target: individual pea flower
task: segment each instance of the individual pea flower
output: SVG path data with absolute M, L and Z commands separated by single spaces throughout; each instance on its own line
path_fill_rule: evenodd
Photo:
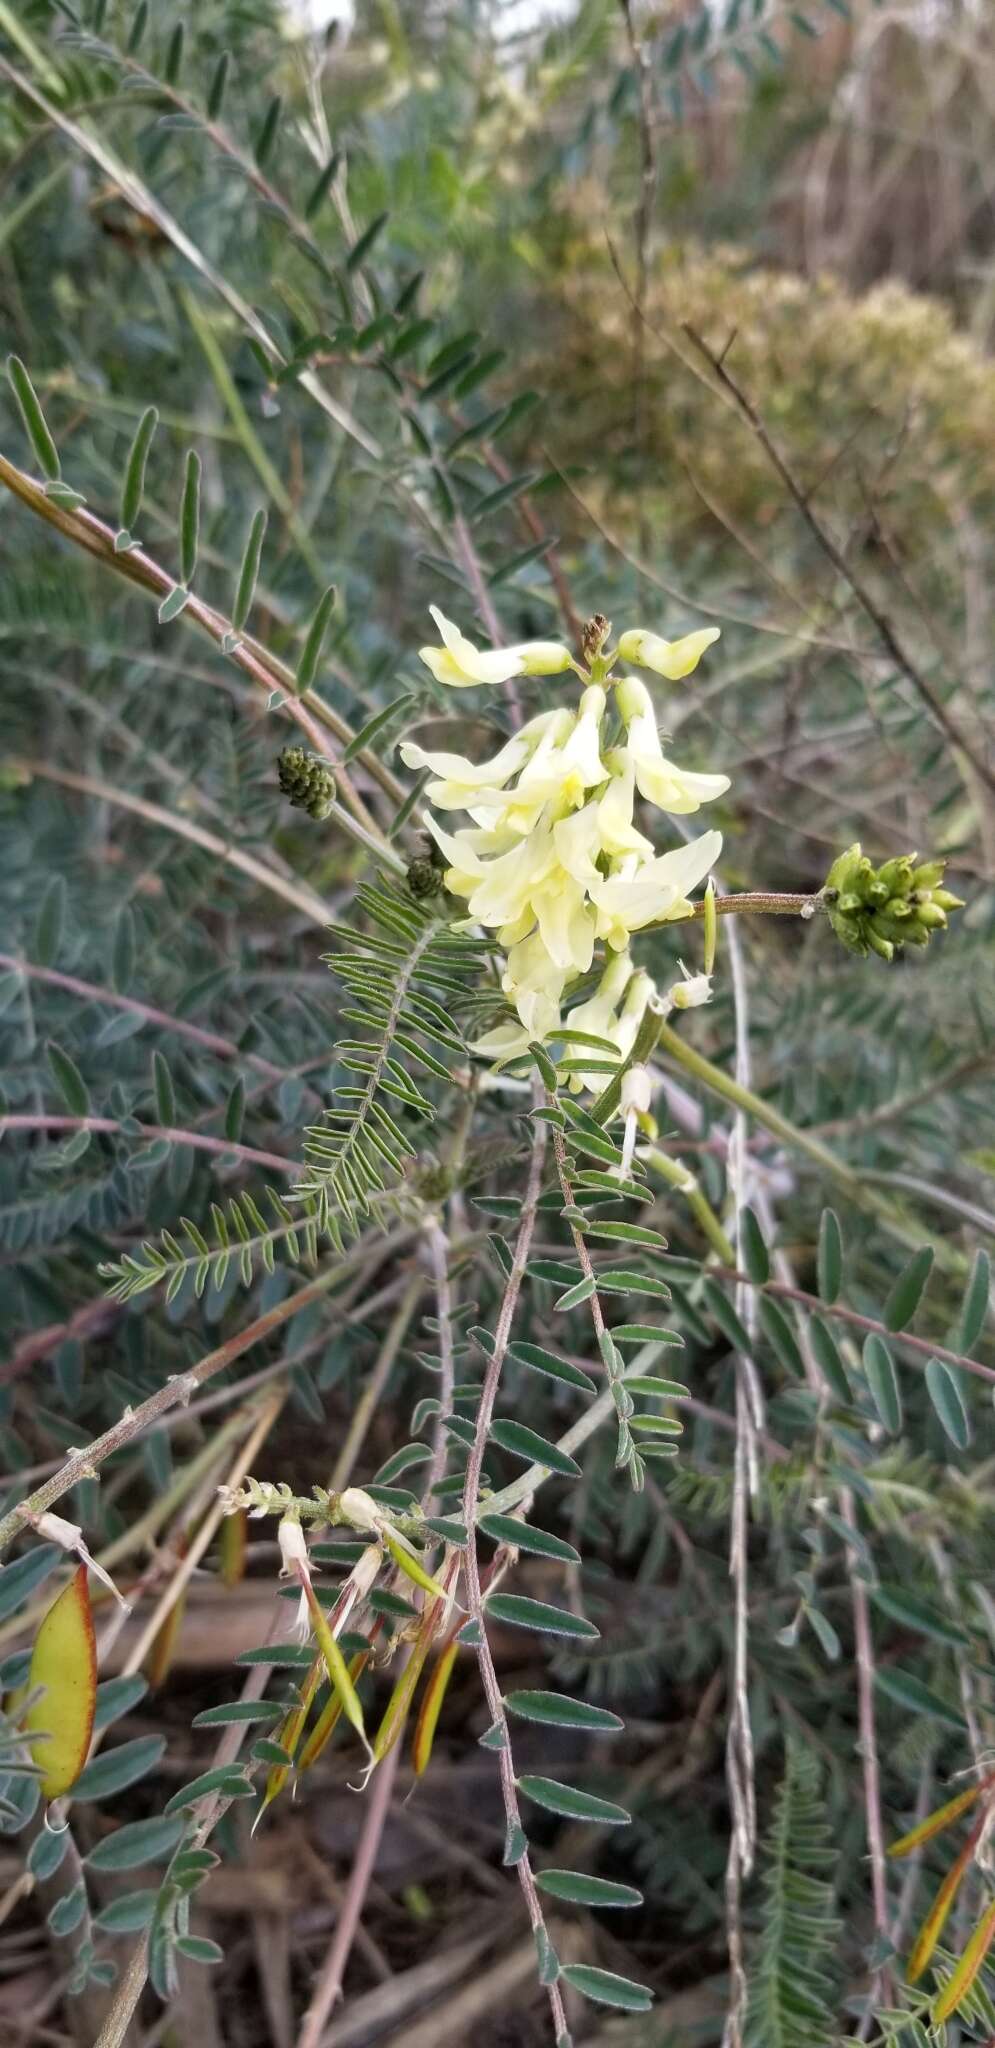
M 694 671 L 702 655 L 720 636 L 719 628 L 708 628 L 692 632 L 672 642 L 654 633 L 640 629 L 629 630 L 622 634 L 616 652 L 618 658 L 651 670 L 672 681 L 681 680 Z
M 616 1050 L 619 1025 L 619 1006 L 634 972 L 631 956 L 627 948 L 610 956 L 594 993 L 570 1012 L 567 1022 L 570 1030 L 601 1039 Z M 601 1078 L 597 1072 L 590 1073 L 577 1071 L 570 1076 L 570 1089 L 575 1093 L 584 1088 L 597 1089 Z
M 279 1577 L 294 1578 L 301 1586 L 301 1593 L 294 1624 L 294 1633 L 301 1642 L 306 1642 L 311 1630 L 310 1606 L 308 1592 L 312 1585 L 310 1560 L 305 1535 L 300 1522 L 294 1514 L 286 1514 L 281 1518 L 277 1531 L 281 1562 Z
M 645 684 L 636 678 L 626 677 L 616 685 L 616 702 L 627 727 L 626 752 L 633 762 L 636 784 L 642 796 L 656 807 L 676 815 L 688 814 L 725 793 L 731 785 L 728 776 L 697 773 L 681 769 L 664 756 L 651 696 Z
M 605 690 L 593 684 L 583 692 L 576 714 L 564 708 L 530 724 L 544 727 L 513 791 L 481 790 L 474 802 L 465 805 L 474 821 L 524 837 L 531 834 L 548 806 L 550 818 L 559 818 L 584 803 L 587 792 L 604 784 L 610 774 L 600 752 L 600 737 L 607 701 Z
M 962 907 L 962 900 L 942 886 L 945 864 L 942 859 L 919 862 L 916 852 L 893 857 L 876 868 L 857 842 L 835 860 L 823 887 L 822 896 L 833 930 L 847 948 L 863 956 L 872 951 L 889 963 L 904 945 L 926 946 L 933 931 L 946 927 L 948 911 Z
M 628 856 L 616 871 L 598 880 L 591 893 L 598 913 L 597 936 L 616 949 L 624 948 L 631 933 L 650 925 L 686 917 L 691 908 L 687 893 L 700 883 L 719 859 L 723 839 L 718 831 L 710 831 L 682 846 L 643 862 Z
M 656 1000 L 656 988 L 650 975 L 643 969 L 634 970 L 629 953 L 611 955 L 596 996 L 571 1013 L 568 1020 L 570 1027 L 604 1037 L 614 1049 L 620 1061 L 624 1061 L 632 1051 L 640 1025 L 649 1005 Z M 570 1085 L 573 1093 L 586 1086 L 596 1093 L 603 1084 L 605 1076 L 593 1070 L 570 1076 Z
M 567 648 L 556 642 L 530 641 L 503 649 L 480 650 L 436 606 L 430 606 L 430 611 L 443 643 L 442 648 L 422 647 L 418 656 L 440 683 L 450 687 L 465 688 L 486 684 L 499 685 L 521 675 L 544 675 L 560 673 L 574 666 L 573 658 Z
M 501 793 L 507 802 L 507 783 L 525 765 L 547 735 L 562 738 L 572 729 L 572 715 L 565 706 L 542 714 L 528 722 L 487 761 L 474 763 L 464 756 L 450 751 L 425 749 L 414 741 L 403 740 L 398 748 L 405 765 L 414 769 L 428 768 L 434 779 L 426 785 L 425 798 L 437 810 L 467 810 L 471 816 L 496 793 Z M 489 810 L 477 823 L 492 822 Z

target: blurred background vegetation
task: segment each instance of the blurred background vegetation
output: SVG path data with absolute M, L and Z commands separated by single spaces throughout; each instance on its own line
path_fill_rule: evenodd
M 593 611 L 672 635 L 715 622 L 723 636 L 694 681 L 667 691 L 661 714 L 681 761 L 733 777 L 721 811 L 724 886 L 814 891 L 842 848 L 944 855 L 965 910 L 928 950 L 885 964 L 845 954 L 822 923 L 741 920 L 739 1013 L 752 1087 L 796 1135 L 749 1123 L 749 1193 L 781 1281 L 814 1295 L 821 1210 L 840 1215 L 849 1308 L 899 1331 L 894 1287 L 916 1245 L 935 1250 L 895 1404 L 845 1326 L 834 1394 L 813 1390 L 808 1324 L 752 1332 L 768 1415 L 749 1528 L 749 1667 L 760 1850 L 741 1902 L 752 2048 L 928 2038 L 894 1971 L 944 1867 L 942 1843 L 912 1875 L 868 1863 L 868 1688 L 886 1837 L 921 1817 L 994 1742 L 995 1612 L 986 1580 L 995 1526 L 984 1249 L 995 1229 L 995 895 L 995 20 L 987 0 L 674 1 L 370 0 L 335 29 L 288 1 L 0 0 L 0 341 L 27 363 L 70 486 L 114 530 L 129 447 L 146 407 L 158 408 L 138 535 L 169 583 L 181 572 L 177 517 L 187 449 L 203 464 L 198 594 L 229 616 L 252 514 L 268 513 L 252 631 L 292 672 L 322 590 L 338 592 L 315 688 L 340 734 L 396 706 L 351 767 L 361 802 L 410 854 L 393 778 L 402 731 L 477 753 L 496 743 L 499 714 L 434 693 L 415 660 L 434 602 L 480 638 L 571 637 Z M 320 956 L 372 866 L 356 840 L 286 810 L 275 757 L 294 732 L 278 690 L 257 689 L 183 613 L 161 625 L 147 596 L 6 492 L 0 510 L 0 1056 L 9 1125 L 0 1148 L 0 1460 L 7 1505 L 60 1459 L 301 1284 L 287 1251 L 243 1293 L 235 1262 L 205 1292 L 109 1303 L 98 1267 L 235 1194 L 291 1185 L 302 1132 L 340 1081 L 341 991 Z M 658 2001 L 648 2019 L 574 2010 L 577 2040 L 668 2048 L 720 2040 L 729 2003 L 727 1859 L 735 1344 L 695 1212 L 674 1193 L 658 1212 L 676 1256 L 674 1318 L 693 1395 L 680 1459 L 636 1499 L 623 1494 L 599 1438 L 555 1523 L 585 1554 L 571 1587 L 603 1632 L 585 1659 L 506 1633 L 498 1659 L 518 1683 L 569 1685 L 627 1716 L 621 1747 L 584 1756 L 585 1783 L 624 1800 L 635 1820 L 591 1865 L 644 1891 L 623 1929 L 564 1908 L 560 1953 L 649 1981 Z M 434 1307 L 416 1252 L 369 1233 L 342 1297 L 309 1307 L 220 1378 L 223 1405 L 174 1417 L 73 1492 L 66 1508 L 146 1591 L 105 1667 L 114 1674 L 203 1521 L 258 1373 L 282 1393 L 259 1469 L 305 1488 L 326 1476 L 361 1406 L 355 1478 L 371 1479 L 410 1434 Z M 459 1664 L 429 1776 L 409 1805 L 404 1761 L 331 2044 L 546 2042 L 548 2020 L 512 1875 L 500 1872 L 503 1821 L 472 1657 Z M 147 2039 L 290 2048 L 339 1917 L 362 1819 L 344 1749 L 249 1836 L 235 1805 L 195 1925 L 226 1952 L 215 1972 L 188 1964 Z M 142 1746 L 108 1799 L 75 1808 L 83 1856 L 214 1760 L 192 1716 L 233 1695 L 232 1659 L 265 1638 L 276 1558 L 271 1527 L 251 1524 L 246 1577 L 208 1547 L 112 1737 Z M 64 1998 L 73 1941 L 17 1892 L 23 1811 L 0 1841 L 0 2040 L 95 2040 L 108 1986 Z M 501 1279 L 479 1248 L 473 1197 L 518 1186 L 507 1098 L 486 1095 L 448 1209 L 461 1313 L 485 1323 Z M 666 1062 L 662 1144 L 725 1213 L 731 1107 Z M 154 1873 L 100 1875 L 89 1882 L 97 1955 L 121 1961 L 153 1895 Z M 726 1072 L 737 1059 L 733 975 L 723 943 L 715 999 L 685 1035 Z M 517 1412 L 555 1436 L 570 1417 L 562 1390 L 515 1369 Z M 413 1200 L 434 1200 L 454 1118 L 445 1110 L 419 1148 Z M 38 468 L 8 387 L 0 393 L 0 453 L 23 472 Z M 930 1345 L 978 1355 L 937 1402 L 921 1373 Z M 29 1628 L 21 1593 L 0 1585 L 0 1644 L 14 1654 Z M 988 2040 L 995 2018 L 983 1981 L 968 2017 L 934 2038 Z M 945 1940 L 961 1948 L 988 1891 L 971 1873 Z M 544 1729 L 521 1745 L 530 1768 L 571 1760 Z M 541 1817 L 543 1859 L 561 1864 L 570 1827 Z M 646 945 L 647 964 L 672 976 L 680 947 L 663 933 Z M 521 1587 L 557 1598 L 549 1565 L 529 1559 Z M 552 1297 L 537 1284 L 528 1314 L 541 1337 Z

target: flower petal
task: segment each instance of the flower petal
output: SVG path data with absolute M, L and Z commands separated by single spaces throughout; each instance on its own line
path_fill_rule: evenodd
M 682 679 L 696 668 L 702 655 L 720 636 L 720 630 L 715 627 L 692 632 L 673 642 L 653 633 L 639 629 L 628 631 L 621 636 L 617 651 L 619 658 L 650 669 L 671 681 Z
M 468 791 L 482 788 L 502 786 L 525 763 L 530 749 L 523 735 L 515 735 L 490 760 L 477 764 L 454 752 L 425 750 L 415 741 L 401 741 L 399 749 L 402 760 L 410 768 L 427 768 L 445 784 L 459 785 Z
M 520 654 L 510 650 L 479 650 L 436 606 L 429 606 L 430 611 L 443 642 L 443 648 L 421 648 L 418 656 L 432 672 L 439 682 L 451 687 L 471 687 L 483 683 L 498 684 L 525 672 Z
M 523 674 L 542 675 L 560 673 L 573 666 L 573 658 L 569 650 L 558 642 L 536 640 L 518 644 L 506 651 L 521 658 Z

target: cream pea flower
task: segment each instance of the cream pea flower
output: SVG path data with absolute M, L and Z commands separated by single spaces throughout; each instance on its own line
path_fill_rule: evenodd
M 503 788 L 509 778 L 523 766 L 528 757 L 529 749 L 523 732 L 510 740 L 488 761 L 476 765 L 464 756 L 452 752 L 426 750 L 414 741 L 400 742 L 399 751 L 404 764 L 413 769 L 427 768 L 437 779 L 426 786 L 426 798 L 438 809 L 465 809 L 476 793 L 485 788 Z
M 561 870 L 550 873 L 544 885 L 535 890 L 532 900 L 538 923 L 539 935 L 554 966 L 574 976 L 587 972 L 592 962 L 596 932 L 596 917 L 583 885 Z
M 638 1030 L 650 1001 L 655 995 L 655 986 L 649 974 L 640 968 L 634 972 L 630 954 L 624 951 L 611 956 L 595 995 L 571 1013 L 567 1021 L 570 1027 L 607 1039 L 614 1047 L 620 1059 L 624 1060 L 633 1049 Z M 604 1084 L 605 1076 L 595 1071 L 574 1073 L 569 1080 L 572 1093 L 585 1087 L 597 1093 Z
M 527 1052 L 530 1042 L 530 1034 L 521 1023 L 508 1020 L 497 1025 L 471 1044 L 470 1049 L 473 1053 L 491 1059 L 497 1067 Z
M 534 830 L 538 817 L 546 806 L 558 817 L 583 804 L 588 790 L 596 788 L 608 779 L 609 771 L 601 756 L 600 736 L 607 700 L 605 690 L 593 684 L 583 691 L 576 718 L 571 717 L 569 727 L 548 730 L 520 775 L 511 801 L 502 815 L 509 828 L 527 834 Z
M 622 863 L 621 869 L 591 887 L 591 895 L 598 912 L 597 936 L 618 951 L 626 948 L 629 934 L 647 925 L 686 915 L 690 908 L 686 894 L 700 883 L 720 857 L 722 836 L 713 830 L 682 847 L 641 863 L 631 856 Z
M 534 929 L 528 936 L 510 948 L 502 977 L 502 987 L 518 1004 L 522 1015 L 522 1004 L 534 1010 L 527 1002 L 528 998 L 538 995 L 548 999 L 555 1006 L 557 1023 L 559 1019 L 559 1004 L 569 969 L 559 967 L 552 961 L 541 932 Z
M 618 685 L 616 693 L 619 709 L 627 727 L 627 742 L 621 758 L 628 756 L 632 763 L 637 787 L 647 801 L 673 814 L 689 814 L 725 793 L 730 786 L 728 776 L 687 772 L 665 758 L 663 753 L 652 700 L 646 686 L 638 679 L 626 678 Z
M 653 633 L 639 629 L 624 632 L 618 644 L 617 657 L 652 670 L 671 681 L 682 679 L 691 673 L 697 666 L 702 654 L 720 637 L 720 629 L 710 628 L 692 632 L 673 642 Z
M 616 1036 L 619 1024 L 618 1007 L 633 971 L 630 953 L 626 950 L 610 956 L 595 993 L 571 1011 L 566 1021 L 570 1029 L 603 1039 L 613 1046 L 617 1044 Z M 596 1072 L 577 1071 L 570 1075 L 570 1092 L 579 1093 L 584 1087 L 596 1091 L 604 1082 L 605 1076 Z M 571 1048 L 580 1054 L 582 1047 Z
M 480 879 L 468 897 L 468 912 L 486 926 L 501 927 L 518 923 L 536 890 L 557 863 L 552 833 L 548 825 L 539 829 L 528 839 L 517 840 L 508 851 L 483 864 Z
M 443 643 L 441 648 L 425 647 L 419 650 L 419 657 L 440 683 L 451 687 L 464 688 L 487 684 L 497 685 L 523 674 L 558 674 L 575 665 L 568 649 L 556 642 L 534 641 L 503 649 L 479 650 L 436 606 L 429 606 L 430 611 Z
M 530 1040 L 543 1039 L 553 1033 L 560 1024 L 560 1003 L 569 970 L 557 966 L 550 956 L 540 932 L 534 931 L 510 949 L 502 978 L 502 988 L 516 1008 L 523 1036 L 522 1044 L 510 1038 L 498 1041 L 498 1049 L 506 1059 L 525 1049 Z M 487 1043 L 482 1041 L 475 1050 L 489 1049 Z M 497 1032 L 507 1031 L 509 1027 L 499 1026 Z M 494 1043 L 496 1033 L 491 1033 L 489 1042 Z M 518 1027 L 511 1026 L 512 1035 Z
M 644 970 L 639 970 L 629 981 L 614 1038 L 621 1057 L 626 1058 L 633 1048 L 639 1027 L 651 1000 L 656 996 L 655 985 L 650 975 Z
M 633 815 L 635 784 L 635 764 L 630 754 L 626 751 L 611 753 L 608 758 L 612 778 L 597 805 L 598 832 L 602 849 L 612 856 L 623 857 L 633 853 L 652 857 L 654 850 L 652 842 L 633 826 Z

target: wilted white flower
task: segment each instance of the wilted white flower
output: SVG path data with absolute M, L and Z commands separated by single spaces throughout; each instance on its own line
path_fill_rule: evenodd
M 670 1001 L 674 1008 L 681 1010 L 696 1008 L 709 1002 L 712 994 L 711 977 L 703 973 L 690 975 L 682 962 L 678 962 L 684 980 L 673 985 L 668 992 Z
M 621 1107 L 624 1115 L 634 1111 L 637 1115 L 649 1113 L 652 1101 L 652 1085 L 649 1073 L 643 1065 L 635 1065 L 627 1070 L 623 1077 L 621 1085 Z
M 47 1512 L 31 1517 L 32 1525 L 40 1536 L 58 1545 L 68 1552 L 76 1554 L 92 1573 L 110 1592 L 125 1612 L 130 1612 L 130 1606 L 118 1589 L 110 1575 L 92 1556 L 86 1545 L 81 1527 L 53 1513 Z
M 293 1516 L 287 1515 L 280 1520 L 277 1533 L 281 1559 L 280 1578 L 295 1578 L 301 1585 L 301 1595 L 294 1623 L 294 1632 L 301 1641 L 306 1641 L 311 1631 L 311 1620 L 307 1589 L 311 1587 L 311 1570 L 306 1541 L 300 1522 Z

